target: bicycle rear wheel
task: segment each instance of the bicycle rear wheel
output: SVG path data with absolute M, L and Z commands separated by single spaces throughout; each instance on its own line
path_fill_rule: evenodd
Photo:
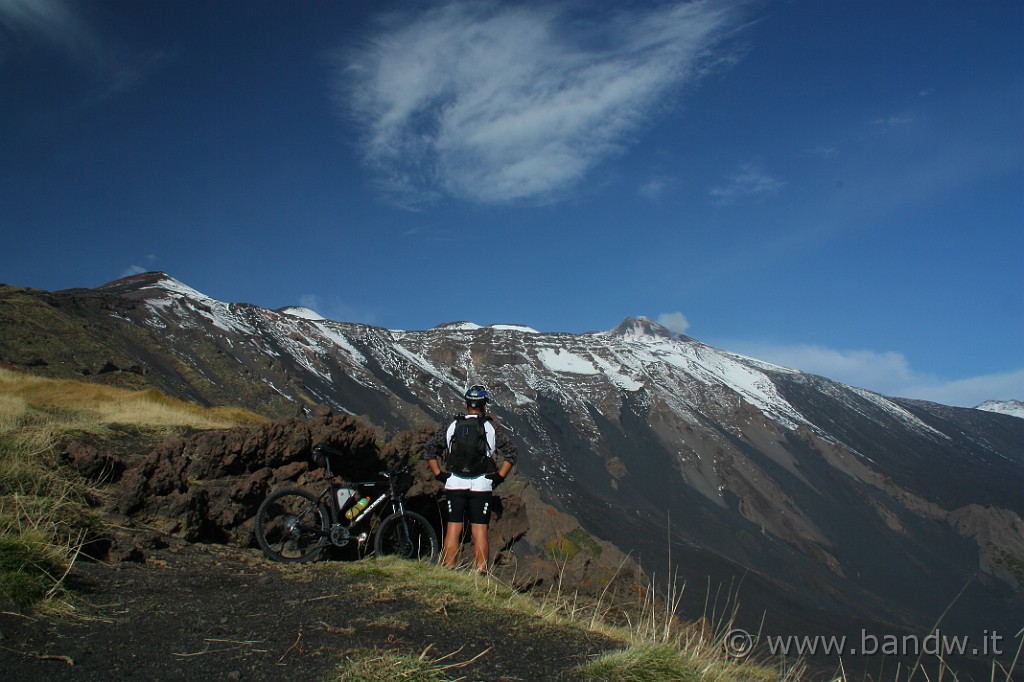
M 436 532 L 427 519 L 415 512 L 407 511 L 403 513 L 395 513 L 382 520 L 375 537 L 375 552 L 378 556 L 391 555 L 398 555 L 404 558 L 434 562 L 439 554 L 439 544 Z
M 267 497 L 258 509 L 255 522 L 255 534 L 258 542 L 265 555 L 273 561 L 299 563 L 317 559 L 329 540 L 330 520 L 328 511 L 315 495 L 303 489 L 282 489 Z

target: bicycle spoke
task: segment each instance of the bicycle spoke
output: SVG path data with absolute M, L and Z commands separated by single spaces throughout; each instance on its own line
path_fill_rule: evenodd
M 403 514 L 394 514 L 383 521 L 376 536 L 375 550 L 380 556 L 393 554 L 405 558 L 431 561 L 436 558 L 439 548 L 436 533 L 425 518 L 413 512 Z
M 273 560 L 289 562 L 302 562 L 317 558 L 327 541 L 329 520 L 326 510 L 316 497 L 307 491 L 298 489 L 286 489 L 273 494 L 262 503 L 256 517 L 256 538 L 266 555 Z

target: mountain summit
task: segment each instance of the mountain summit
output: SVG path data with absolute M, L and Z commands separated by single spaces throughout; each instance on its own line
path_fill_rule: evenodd
M 667 561 L 686 579 L 696 615 L 705 607 L 701 590 L 725 590 L 732 581 L 742 581 L 740 623 L 766 632 L 925 633 L 948 604 L 943 633 L 1017 632 L 1024 611 L 1024 420 L 1003 414 L 889 397 L 709 347 L 642 317 L 628 318 L 609 331 L 580 334 L 541 333 L 518 325 L 449 324 L 422 331 L 395 330 L 330 320 L 295 309 L 275 311 L 248 304 L 219 302 L 162 273 L 145 273 L 98 287 L 50 292 L 0 287 L 0 361 L 46 375 L 67 375 L 132 386 L 148 385 L 203 404 L 238 404 L 278 417 L 324 404 L 398 430 L 434 424 L 460 409 L 462 391 L 473 382 L 490 386 L 495 416 L 513 431 L 522 452 L 520 468 L 551 508 L 574 515 L 589 532 L 638 558 L 652 574 L 665 575 Z M 512 552 L 548 551 L 517 545 Z
M 669 339 L 686 338 L 671 331 L 662 325 L 644 316 L 638 317 L 627 317 L 609 332 L 612 336 L 635 339 L 651 338 L 660 339 Z

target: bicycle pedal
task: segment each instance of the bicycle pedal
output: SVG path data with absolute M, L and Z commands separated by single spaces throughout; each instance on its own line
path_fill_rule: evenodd
M 367 541 L 368 537 L 368 533 L 366 532 L 361 532 L 357 537 L 357 542 L 361 544 Z

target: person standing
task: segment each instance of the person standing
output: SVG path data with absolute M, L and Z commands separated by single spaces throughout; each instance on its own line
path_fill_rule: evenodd
M 424 444 L 425 459 L 435 478 L 444 483 L 448 517 L 443 546 L 442 559 L 446 567 L 454 568 L 465 523 L 468 517 L 477 570 L 486 574 L 489 557 L 488 528 L 493 490 L 504 481 L 516 462 L 518 449 L 504 429 L 497 425 L 485 412 L 490 395 L 483 385 L 474 385 L 465 392 L 465 415 L 454 418 L 446 427 L 442 427 Z M 503 460 L 499 468 L 494 457 L 499 452 Z M 447 471 L 442 471 L 439 460 L 443 455 Z

